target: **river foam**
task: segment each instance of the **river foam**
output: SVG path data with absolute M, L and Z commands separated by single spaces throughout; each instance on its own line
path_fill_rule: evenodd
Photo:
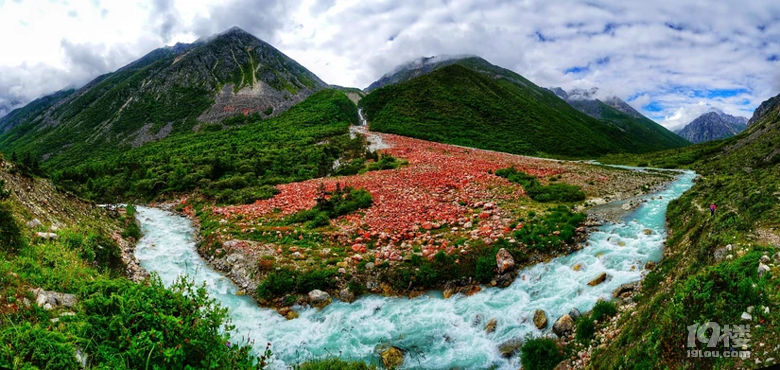
M 252 338 L 259 354 L 270 341 L 274 352 L 272 367 L 280 369 L 310 358 L 329 356 L 376 361 L 375 347 L 384 342 L 406 349 L 405 368 L 444 369 L 458 368 L 465 369 L 515 369 L 520 366 L 518 358 L 504 359 L 496 349 L 501 342 L 529 335 L 551 335 L 548 329 L 542 333 L 533 326 L 532 317 L 536 309 L 545 310 L 551 322 L 574 307 L 583 312 L 590 310 L 598 299 L 608 298 L 619 285 L 640 280 L 644 273 L 643 266 L 648 261 L 661 260 L 666 235 L 665 216 L 668 203 L 693 186 L 694 172 L 684 172 L 666 189 L 647 196 L 647 201 L 625 217 L 625 222 L 605 225 L 589 235 L 589 245 L 578 252 L 524 269 L 512 285 L 504 289 L 486 288 L 470 298 L 459 294 L 444 300 L 437 291 L 411 299 L 368 295 L 348 304 L 337 300 L 323 309 L 293 307 L 301 316 L 288 322 L 273 310 L 261 308 L 249 297 L 236 295 L 238 288 L 227 278 L 210 268 L 196 253 L 192 223 L 186 218 L 154 208 L 138 207 L 138 215 L 144 235 L 136 249 L 136 255 L 148 272 L 157 272 L 167 286 L 184 273 L 199 283 L 205 282 L 210 294 L 228 307 L 236 329 L 234 339 Z M 605 271 L 611 279 L 595 287 L 588 286 L 587 282 Z M 490 335 L 483 330 L 486 322 L 494 317 L 498 322 L 497 330 Z M 577 264 L 583 265 L 579 272 L 572 269 Z M 646 236 L 645 229 L 653 230 Z

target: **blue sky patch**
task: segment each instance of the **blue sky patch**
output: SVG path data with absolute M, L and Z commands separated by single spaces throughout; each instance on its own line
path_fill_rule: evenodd
M 576 67 L 572 67 L 565 70 L 564 71 L 565 74 L 575 74 L 584 72 L 589 71 L 589 66 L 574 66 Z
M 660 104 L 656 101 L 653 101 L 648 104 L 642 107 L 645 111 L 652 112 L 661 112 L 663 109 Z

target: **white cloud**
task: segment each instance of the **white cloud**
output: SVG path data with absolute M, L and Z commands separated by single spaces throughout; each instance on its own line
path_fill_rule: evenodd
M 187 42 L 237 25 L 275 45 L 331 84 L 364 87 L 398 65 L 421 56 L 475 54 L 521 74 L 542 86 L 560 86 L 566 89 L 599 87 L 599 93 L 617 95 L 668 127 L 675 127 L 697 112 L 701 104 L 746 117 L 763 100 L 780 92 L 780 3 L 774 1 L 745 1 L 663 0 L 643 2 L 596 0 L 585 3 L 579 1 L 439 0 L 230 0 L 213 6 L 206 1 L 152 0 L 129 2 L 74 0 L 67 4 L 44 1 L 0 2 L 0 34 L 7 35 L 0 39 L 0 101 L 26 102 L 40 95 L 71 85 L 80 85 L 99 74 L 111 71 L 166 43 Z M 580 72 L 565 73 L 577 66 Z

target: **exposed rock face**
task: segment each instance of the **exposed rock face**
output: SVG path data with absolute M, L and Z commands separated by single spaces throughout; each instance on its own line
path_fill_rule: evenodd
M 533 321 L 538 330 L 542 330 L 546 328 L 548 324 L 548 320 L 545 311 L 541 310 L 536 310 L 533 317 Z
M 574 327 L 574 320 L 567 314 L 560 317 L 554 324 L 552 329 L 553 333 L 562 338 L 572 334 Z
M 715 111 L 701 115 L 676 133 L 682 137 L 693 143 L 700 143 L 715 140 L 723 139 L 734 136 L 747 129 L 748 118 L 744 117 L 738 117 L 726 114 L 722 112 Z
M 396 347 L 390 347 L 382 352 L 381 355 L 382 362 L 385 368 L 390 369 L 399 367 L 403 364 L 404 358 L 404 354 L 402 350 Z
M 608 275 L 606 273 L 602 272 L 602 273 L 588 283 L 589 286 L 596 286 L 602 283 L 606 280 Z
M 502 248 L 496 253 L 496 261 L 499 275 L 513 270 L 515 266 L 515 262 L 513 258 L 509 252 L 506 249 Z
M 321 308 L 326 306 L 330 304 L 332 300 L 328 293 L 320 290 L 312 290 L 308 295 L 309 303 L 314 307 Z
M 780 95 L 778 95 L 769 99 L 765 101 L 755 110 L 753 115 L 747 123 L 748 126 L 751 126 L 759 121 L 767 115 L 773 112 L 779 112 L 778 108 L 780 107 Z

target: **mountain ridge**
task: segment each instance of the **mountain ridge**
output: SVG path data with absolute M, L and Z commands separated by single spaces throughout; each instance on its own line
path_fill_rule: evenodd
M 718 140 L 734 136 L 745 130 L 748 126 L 748 118 L 734 116 L 718 111 L 712 111 L 703 114 L 675 133 L 693 143 L 700 143 L 708 141 Z
M 176 134 L 194 130 L 205 124 L 214 123 L 233 116 L 255 114 L 265 118 L 278 115 L 317 91 L 326 88 L 327 84 L 305 68 L 269 44 L 238 28 L 232 28 L 205 41 L 162 47 L 115 71 L 98 77 L 56 104 L 50 104 L 0 136 L 0 147 L 4 151 L 30 152 L 37 158 L 63 163 L 76 163 L 80 157 L 122 148 L 135 147 Z

